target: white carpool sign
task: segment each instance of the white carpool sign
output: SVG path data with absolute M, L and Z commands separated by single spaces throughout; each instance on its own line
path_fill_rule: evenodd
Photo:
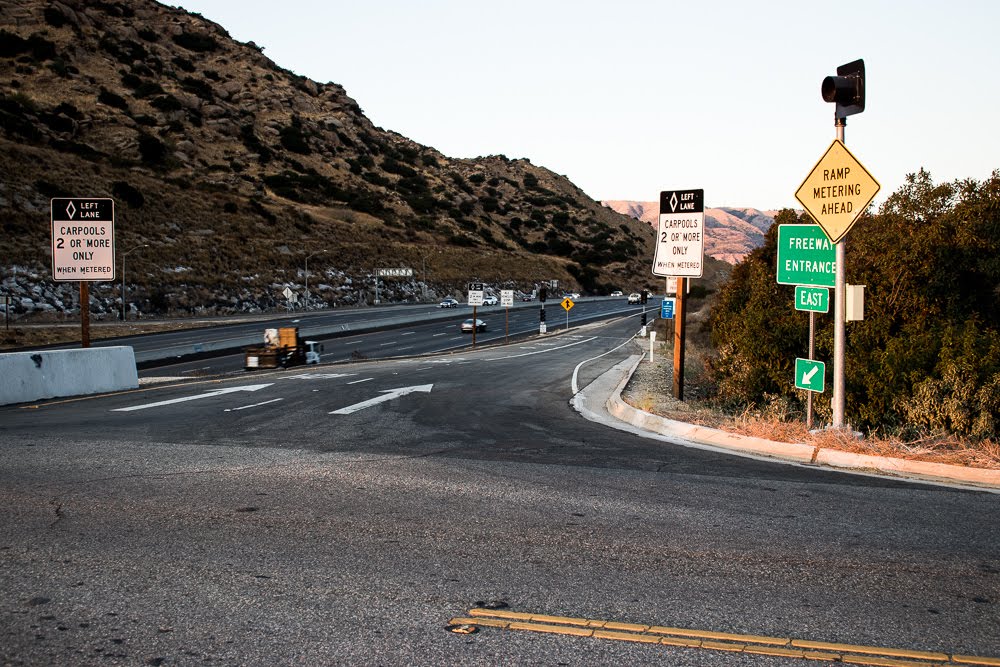
M 501 290 L 500 295 L 500 305 L 503 307 L 512 307 L 514 302 L 514 290 Z
M 482 306 L 484 301 L 484 296 L 485 292 L 483 283 L 468 283 L 468 306 Z
M 659 276 L 694 277 L 702 277 L 704 264 L 704 189 L 663 191 L 660 196 L 660 213 L 654 261 L 652 273 Z
M 109 198 L 52 198 L 50 202 L 52 249 L 52 278 L 56 281 L 113 281 L 115 276 L 114 221 L 114 201 Z

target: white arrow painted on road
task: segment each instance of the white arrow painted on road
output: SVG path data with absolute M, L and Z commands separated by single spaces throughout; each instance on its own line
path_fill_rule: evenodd
M 434 384 L 421 385 L 406 387 L 382 391 L 382 395 L 366 401 L 342 408 L 335 411 L 332 411 L 328 414 L 338 414 L 347 415 L 383 402 L 388 401 L 415 392 L 430 393 Z
M 178 403 L 238 392 L 254 392 L 269 387 L 272 383 L 251 385 L 219 389 L 201 394 L 130 407 L 115 409 L 111 411 L 132 411 L 163 406 Z
M 812 379 L 819 370 L 819 366 L 814 366 L 808 371 L 803 373 L 802 380 L 802 384 L 806 385 L 810 384 Z

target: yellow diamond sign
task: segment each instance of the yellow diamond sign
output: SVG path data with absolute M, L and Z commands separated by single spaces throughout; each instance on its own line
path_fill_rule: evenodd
M 832 243 L 839 243 L 872 201 L 880 189 L 880 185 L 839 139 L 835 139 L 797 191 L 795 197 L 815 219 Z

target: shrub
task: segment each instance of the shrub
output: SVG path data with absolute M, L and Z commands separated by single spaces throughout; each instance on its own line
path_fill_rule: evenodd
M 136 208 L 141 208 L 144 204 L 144 197 L 140 191 L 126 182 L 120 181 L 112 183 L 112 193 L 117 199 L 125 202 L 129 207 Z
M 120 96 L 102 87 L 101 88 L 98 97 L 98 101 L 103 104 L 123 110 L 128 111 L 128 104 L 126 100 Z
M 153 166 L 159 166 L 165 164 L 168 153 L 168 149 L 164 143 L 154 136 L 143 132 L 139 135 L 138 144 L 140 155 L 143 163 Z
M 1000 261 L 1000 172 L 985 182 L 965 181 L 935 186 L 926 172 L 910 175 L 905 185 L 890 196 L 877 214 L 861 218 L 852 231 L 847 264 L 847 282 L 866 285 L 865 320 L 849 324 L 846 354 L 846 415 L 854 427 L 902 433 L 941 431 L 973 438 L 998 437 L 996 390 L 1000 379 Z M 791 369 L 796 356 L 804 356 L 808 343 L 807 316 L 792 310 L 793 288 L 775 284 L 777 225 L 812 221 L 791 211 L 781 211 L 763 244 L 735 267 L 710 316 L 712 336 L 717 352 L 712 365 L 719 383 L 718 398 L 731 404 L 760 405 L 773 395 L 798 400 Z M 832 359 L 832 317 L 820 315 L 816 334 L 817 358 Z M 830 413 L 828 394 L 813 397 L 820 417 Z
M 292 125 L 284 127 L 280 129 L 280 142 L 283 147 L 292 152 L 304 155 L 308 155 L 312 152 L 302 131 L 300 122 L 294 118 Z
M 203 80 L 192 77 L 186 77 L 180 81 L 181 87 L 185 90 L 194 94 L 206 101 L 212 101 L 214 98 L 214 93 L 210 84 Z
M 168 112 L 181 110 L 183 107 L 179 100 L 171 94 L 167 94 L 155 98 L 150 101 L 151 106 L 161 111 Z
M 182 56 L 174 56 L 171 61 L 177 68 L 185 72 L 192 73 L 196 70 L 195 66 L 192 61 Z
M 191 51 L 202 53 L 213 52 L 218 49 L 219 45 L 215 38 L 210 35 L 199 33 L 187 32 L 183 32 L 172 37 L 173 41 L 178 45 Z

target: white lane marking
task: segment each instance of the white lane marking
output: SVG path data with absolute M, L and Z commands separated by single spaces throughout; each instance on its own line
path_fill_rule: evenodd
M 237 411 L 257 407 L 284 400 L 283 398 L 277 398 L 271 400 L 249 405 L 230 409 L 228 408 L 223 411 L 226 412 Z
M 432 337 L 436 337 L 440 336 L 447 335 L 446 331 L 441 333 L 437 333 L 432 335 Z
M 589 342 L 598 338 L 599 337 L 596 336 L 588 338 L 557 347 L 506 356 L 481 359 L 485 362 L 512 359 L 527 356 L 536 355 L 567 348 Z
M 373 380 L 375 378 L 366 378 L 362 379 L 346 383 L 349 385 L 361 383 Z
M 347 415 L 358 411 L 414 392 L 430 393 L 434 384 L 427 384 L 381 391 L 382 395 L 365 401 L 330 412 L 329 414 L 334 414 Z
M 201 394 L 146 404 L 111 410 L 112 411 L 121 411 L 125 412 L 157 407 L 216 396 L 243 391 L 253 392 L 270 386 L 274 383 L 266 383 L 268 384 L 250 385 L 227 388 L 215 390 Z
M 397 341 L 390 341 L 392 342 L 381 343 L 380 346 L 386 346 L 393 345 L 397 344 Z
M 355 373 L 311 373 L 307 374 L 302 374 L 287 376 L 280 379 L 300 379 L 304 380 L 321 379 L 333 379 L 358 375 Z
M 409 332 L 405 332 L 400 335 L 404 336 L 413 335 L 417 333 L 415 331 L 411 331 Z
M 416 346 L 404 346 L 406 347 L 401 347 L 396 351 L 402 351 L 412 349 Z
M 579 391 L 577 380 L 578 380 L 578 372 L 583 365 L 591 361 L 598 359 L 619 349 L 633 340 L 634 337 L 627 340 L 620 345 L 602 354 L 580 362 L 575 368 L 572 376 L 571 387 L 572 392 L 575 396 Z

